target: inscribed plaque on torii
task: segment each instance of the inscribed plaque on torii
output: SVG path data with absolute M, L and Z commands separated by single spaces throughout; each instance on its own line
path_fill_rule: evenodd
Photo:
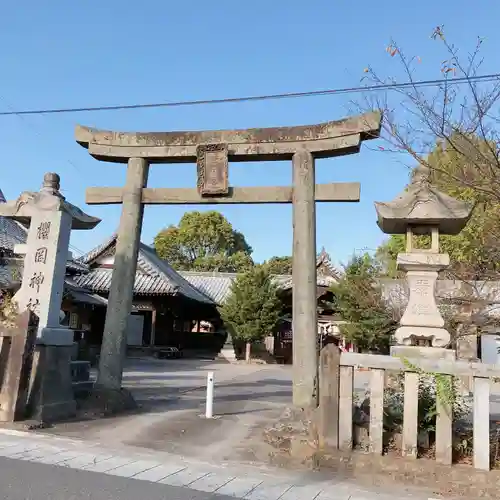
M 227 144 L 211 144 L 209 145 L 200 145 L 197 149 L 197 167 L 198 189 L 200 196 L 227 195 L 229 187 L 228 180 L 228 149 Z

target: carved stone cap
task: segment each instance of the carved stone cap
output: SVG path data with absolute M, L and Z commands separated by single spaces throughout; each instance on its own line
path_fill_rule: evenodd
M 41 192 L 47 193 L 64 198 L 61 194 L 59 190 L 60 190 L 60 176 L 56 173 L 46 173 L 44 176 L 42 187 L 40 191 Z
M 405 234 L 409 226 L 418 228 L 433 227 L 438 228 L 440 233 L 454 235 L 459 233 L 464 228 L 471 216 L 473 207 L 471 204 L 458 200 L 441 192 L 431 185 L 429 168 L 418 166 L 413 173 L 411 183 L 407 186 L 406 190 L 390 202 L 375 202 L 378 219 L 377 223 L 383 232 L 387 234 Z
M 32 216 L 39 211 L 63 211 L 69 214 L 72 218 L 72 229 L 92 229 L 100 222 L 99 218 L 93 217 L 85 213 L 74 205 L 68 202 L 60 192 L 60 176 L 55 173 L 45 173 L 43 183 L 39 192 L 34 192 L 26 191 L 21 194 L 16 201 L 4 203 L 0 204 L 0 216 L 8 217 L 13 219 L 28 227 Z

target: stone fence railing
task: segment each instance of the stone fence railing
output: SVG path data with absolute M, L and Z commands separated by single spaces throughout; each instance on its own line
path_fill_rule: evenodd
M 357 369 L 369 369 L 369 396 L 370 402 L 368 440 L 368 448 L 370 453 L 381 455 L 384 450 L 384 394 L 387 373 L 404 373 L 404 408 L 401 452 L 403 456 L 413 459 L 417 459 L 418 443 L 419 378 L 422 373 L 441 374 L 443 379 L 454 377 L 472 377 L 473 403 L 472 407 L 473 419 L 473 465 L 475 469 L 490 470 L 490 384 L 493 379 L 500 378 L 500 369 L 492 365 L 459 361 L 412 359 L 407 363 L 400 358 L 380 355 L 349 353 L 341 353 L 334 345 L 327 345 L 321 352 L 320 366 L 319 415 L 318 426 L 320 447 L 328 447 L 348 451 L 353 449 L 354 409 L 354 374 Z M 445 398 L 437 397 L 437 410 L 435 432 L 435 461 L 448 466 L 452 463 L 453 439 L 452 427 L 453 421 L 451 402 Z

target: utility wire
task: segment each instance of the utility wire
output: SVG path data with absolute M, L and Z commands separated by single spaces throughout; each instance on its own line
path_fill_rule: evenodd
M 40 133 L 36 130 L 32 123 L 29 122 L 25 117 L 21 116 L 18 117 L 29 127 L 32 128 L 33 132 L 40 137 L 42 137 Z M 86 252 L 71 244 L 69 244 L 69 248 L 77 253 L 81 256 L 85 254 Z M 78 168 L 71 160 L 67 159 L 66 160 L 77 172 L 81 174 L 80 170 Z M 0 100 L 3 100 L 8 108 L 12 110 L 12 106 L 10 106 L 9 102 L 8 104 L 2 96 L 0 96 Z M 23 260 L 25 259 L 21 259 L 19 260 Z M 14 111 L 11 112 L 15 113 Z M 18 115 L 18 113 L 15 114 Z
M 500 73 L 495 74 L 430 80 L 411 82 L 379 84 L 375 85 L 313 91 L 238 97 L 230 98 L 198 100 L 179 101 L 158 103 L 106 106 L 71 108 L 59 108 L 35 110 L 5 111 L 0 112 L 0 116 L 19 115 L 56 114 L 68 113 L 89 112 L 123 110 L 201 105 L 245 102 L 253 101 L 274 100 L 290 98 L 297 98 L 367 92 L 374 92 L 384 90 L 394 90 L 407 88 L 437 86 L 445 83 L 450 84 L 457 84 L 483 82 L 488 82 L 500 79 Z
M 12 106 L 6 101 L 4 97 L 0 95 L 0 101 L 4 101 L 6 106 L 9 110 L 8 114 L 18 116 L 20 120 L 21 120 L 38 136 L 43 139 L 43 138 L 39 131 L 35 128 L 33 124 L 26 119 L 23 115 L 23 113 L 19 113 L 15 111 L 14 110 Z M 67 159 L 66 160 L 80 175 L 81 173 L 78 168 L 71 160 Z
M 16 115 L 23 120 L 23 115 L 39 115 L 86 112 L 139 109 L 217 104 L 284 99 L 355 93 L 380 91 L 385 90 L 395 90 L 407 88 L 416 88 L 440 85 L 444 83 L 451 84 L 457 84 L 494 81 L 500 79 L 500 73 L 483 75 L 468 77 L 448 78 L 411 82 L 382 84 L 334 89 L 328 89 L 316 91 L 286 93 L 218 99 L 194 100 L 158 103 L 92 107 L 70 108 L 59 108 L 35 110 L 14 110 L 8 105 L 9 111 L 0 111 L 0 116 L 9 116 Z M 70 244 L 70 248 L 82 254 L 86 253 Z M 67 160 L 70 165 L 78 171 L 80 171 L 73 162 Z

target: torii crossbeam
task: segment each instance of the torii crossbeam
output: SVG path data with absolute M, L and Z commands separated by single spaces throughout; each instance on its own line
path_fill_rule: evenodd
M 360 183 L 345 183 L 315 184 L 314 159 L 359 153 L 362 141 L 379 137 L 382 118 L 380 112 L 371 113 L 316 125 L 223 131 L 126 133 L 98 130 L 80 126 L 76 128 L 76 141 L 88 150 L 93 157 L 102 161 L 128 164 L 125 187 L 94 187 L 87 189 L 86 200 L 89 204 L 122 204 L 112 283 L 110 290 L 99 370 L 98 384 L 105 388 L 117 390 L 121 387 L 123 353 L 126 348 L 126 326 L 132 303 L 132 295 L 143 216 L 143 205 L 148 204 L 218 204 L 293 203 L 293 346 L 294 380 L 293 401 L 297 407 L 315 407 L 317 403 L 318 358 L 316 341 L 317 323 L 316 294 L 316 227 L 315 202 L 358 202 L 360 197 Z M 230 161 L 273 161 L 292 160 L 293 186 L 267 187 L 233 187 L 229 186 L 228 167 Z M 198 168 L 198 188 L 147 188 L 149 165 L 155 163 L 196 163 Z

